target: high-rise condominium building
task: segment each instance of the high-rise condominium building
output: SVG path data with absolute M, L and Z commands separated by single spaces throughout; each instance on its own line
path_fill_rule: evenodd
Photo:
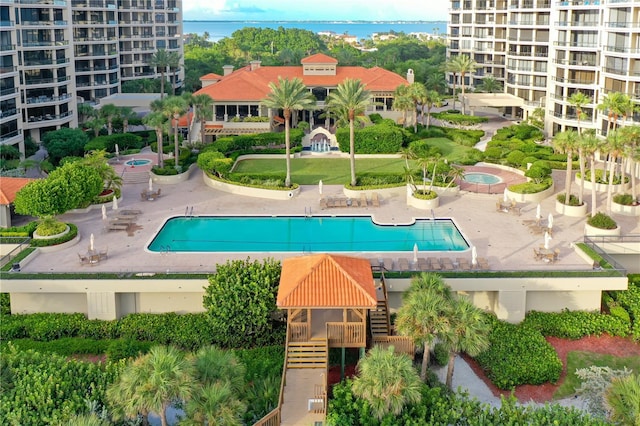
M 77 126 L 77 103 L 92 102 L 121 91 L 121 85 L 128 80 L 156 78 L 160 74 L 148 63 L 158 48 L 178 52 L 182 57 L 182 1 L 176 0 L 0 0 L 0 143 L 14 145 L 24 152 L 24 139 L 30 137 L 39 142 L 46 131 Z M 177 72 L 176 86 L 180 86 L 183 79 L 183 69 Z
M 502 83 L 505 92 L 523 99 L 525 104 L 506 111 L 524 119 L 537 108 L 543 108 L 545 113 L 545 131 L 550 135 L 579 125 L 576 110 L 569 100 L 573 93 L 582 92 L 591 99 L 583 109 L 584 114 L 579 123 L 581 127 L 594 129 L 601 134 L 606 133 L 609 117 L 597 109 L 604 96 L 612 92 L 626 93 L 634 100 L 640 100 L 640 2 L 631 0 L 576 0 L 562 1 L 538 0 L 451 0 L 448 56 L 468 55 L 478 63 L 477 71 L 467 74 L 464 85 L 472 90 L 482 85 L 482 80 L 490 76 Z M 630 114 L 626 121 L 640 121 L 639 117 Z M 453 75 L 449 73 L 449 83 L 453 82 Z

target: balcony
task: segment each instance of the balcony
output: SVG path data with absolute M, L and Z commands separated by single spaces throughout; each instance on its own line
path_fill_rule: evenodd
M 4 44 L 0 45 L 0 51 L 3 52 L 13 51 L 16 50 L 16 45 L 14 44 Z
M 0 65 L 0 74 L 7 74 L 15 72 L 17 72 L 17 66 L 9 65 L 4 66 Z
M 0 90 L 0 97 L 3 97 L 13 95 L 18 93 L 18 88 L 16 87 L 12 87 L 14 88 L 9 88 Z
M 0 119 L 3 119 L 17 115 L 20 113 L 20 109 L 18 108 L 10 108 L 12 109 L 4 110 L 0 111 Z
M 54 84 L 63 83 L 70 80 L 70 76 L 62 76 L 64 77 L 52 78 L 43 78 L 27 79 L 25 82 L 26 85 L 31 85 Z
M 19 0 L 18 2 L 21 4 L 36 5 L 49 6 L 51 5 L 67 7 L 67 3 L 66 0 Z
M 35 97 L 28 97 L 25 102 L 30 105 L 33 104 L 38 104 L 52 102 L 57 102 L 65 100 L 70 98 L 73 96 L 70 94 L 66 94 L 59 96 L 48 96 L 44 95 Z
M 595 59 L 591 60 L 571 60 L 565 59 L 561 60 L 557 59 L 554 59 L 554 63 L 561 65 L 576 66 L 584 66 L 595 67 L 596 63 Z
M 11 27 L 15 26 L 15 25 L 14 21 L 6 20 L 1 20 L 0 23 L 0 27 Z
M 43 40 L 37 40 L 35 41 L 23 41 L 22 46 L 25 47 L 61 47 L 70 45 L 68 40 L 59 41 Z
M 65 118 L 73 116 L 73 111 L 67 111 L 69 112 L 62 113 L 58 115 L 50 114 L 46 114 L 38 116 L 29 116 L 28 122 L 31 123 L 44 122 L 48 122 L 52 121 L 65 119 Z
M 21 25 L 26 26 L 43 26 L 47 27 L 54 26 L 67 26 L 67 21 L 63 20 L 49 21 L 45 20 L 31 21 L 22 20 Z
M 560 83 L 568 84 L 583 85 L 595 85 L 597 82 L 594 75 L 594 79 L 571 79 L 559 77 L 552 77 L 552 80 L 556 81 Z
M 592 42 L 570 41 L 555 41 L 554 44 L 555 46 L 568 47 L 587 48 L 591 49 L 596 48 L 598 48 L 598 43 L 596 42 Z
M 7 142 L 7 141 L 20 135 L 22 134 L 21 129 L 16 129 L 16 130 L 6 133 L 2 133 L 0 136 L 0 142 Z
M 636 54 L 640 53 L 640 48 L 632 48 L 617 46 L 604 46 L 604 50 L 608 52 L 623 53 L 632 54 Z

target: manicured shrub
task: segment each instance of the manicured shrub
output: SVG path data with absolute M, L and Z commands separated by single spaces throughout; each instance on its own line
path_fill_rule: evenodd
M 633 195 L 631 194 L 617 194 L 613 196 L 613 202 L 617 203 L 618 204 L 630 206 L 628 205 L 634 205 L 635 201 Z
M 32 239 L 30 242 L 31 247 L 46 247 L 61 244 L 73 240 L 77 236 L 78 230 L 77 226 L 72 223 L 68 223 L 65 225 L 69 226 L 69 231 L 68 233 L 56 238 L 46 239 Z
M 500 389 L 509 389 L 522 384 L 540 384 L 548 382 L 557 383 L 562 369 L 562 363 L 554 349 L 544 338 L 539 331 L 525 323 L 518 325 L 509 324 L 493 318 L 493 329 L 489 337 L 491 345 L 489 349 L 481 354 L 476 358 L 492 382 Z
M 418 189 L 418 190 L 414 191 L 413 193 L 413 197 L 423 200 L 431 200 L 437 198 L 438 194 L 434 191 Z
M 611 316 L 619 319 L 630 328 L 631 326 L 631 319 L 629 313 L 621 306 L 611 306 L 609 310 L 609 313 Z
M 110 341 L 106 349 L 107 360 L 116 361 L 129 358 L 135 358 L 142 354 L 146 354 L 155 343 L 151 342 L 139 341 L 132 339 L 116 339 Z
M 525 177 L 527 177 L 533 180 L 533 182 L 537 184 L 542 183 L 542 181 L 550 175 L 550 170 L 541 167 L 535 166 L 530 167 L 525 173 Z
M 449 359 L 449 353 L 445 346 L 441 343 L 437 343 L 434 347 L 434 355 L 433 359 L 436 365 L 441 366 L 447 366 Z
M 509 166 L 519 167 L 523 165 L 523 161 L 525 157 L 525 154 L 521 151 L 517 150 L 513 150 L 515 151 L 512 151 L 505 157 L 507 162 Z
M 10 315 L 11 313 L 10 301 L 10 297 L 9 293 L 0 293 L 0 314 L 1 316 Z
M 430 144 L 428 140 L 418 140 L 410 143 L 409 146 L 410 149 L 416 157 L 421 158 L 425 158 L 434 157 L 441 154 L 440 149 Z
M 553 182 L 551 178 L 546 178 L 539 183 L 533 182 L 529 182 L 518 184 L 508 186 L 509 191 L 516 193 L 525 194 L 530 194 L 537 193 L 543 191 L 547 189 L 551 186 Z
M 355 152 L 359 154 L 394 153 L 399 152 L 403 144 L 403 133 L 396 125 L 388 125 L 383 121 L 379 124 L 366 127 L 362 129 L 357 129 L 354 134 L 354 138 Z M 348 128 L 339 128 L 336 133 L 336 138 L 341 152 L 349 152 L 350 140 Z
M 375 124 L 379 123 L 382 119 L 382 116 L 378 113 L 373 113 L 368 116 L 369 120 L 374 124 Z
M 556 198 L 561 204 L 565 204 L 571 206 L 580 206 L 581 204 L 578 197 L 574 194 L 570 194 L 569 201 L 568 203 L 565 203 L 566 197 L 566 193 L 562 193 L 558 194 Z
M 598 212 L 596 215 L 592 216 L 587 219 L 587 223 L 592 226 L 601 229 L 614 229 L 618 226 L 614 219 L 602 212 Z
M 632 321 L 631 332 L 632 338 L 636 341 L 640 341 L 640 275 L 630 275 L 628 289 L 623 291 L 616 291 L 610 292 L 616 303 L 627 311 Z
M 603 184 L 608 185 L 609 183 L 609 172 L 605 173 L 602 169 L 596 169 L 595 182 L 599 184 Z M 622 177 L 618 174 L 614 174 L 613 185 L 619 185 L 622 181 Z M 591 170 L 587 170 L 585 174 L 585 180 L 591 182 Z M 626 184 L 629 180 L 628 176 L 625 176 L 625 182 Z M 577 177 L 581 176 L 580 172 L 578 172 Z
M 501 158 L 502 158 L 503 152 L 502 148 L 496 147 L 488 147 L 484 152 L 485 159 L 495 162 Z
M 586 336 L 598 336 L 605 333 L 614 336 L 627 336 L 629 333 L 629 324 L 617 317 L 596 312 L 572 311 L 565 310 L 559 313 L 553 312 L 541 312 L 533 311 L 529 312 L 523 322 L 523 326 L 528 326 L 540 332 L 545 336 L 550 336 L 573 339 L 579 339 Z

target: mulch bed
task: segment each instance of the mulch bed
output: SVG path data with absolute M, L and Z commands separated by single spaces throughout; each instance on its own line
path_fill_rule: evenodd
M 528 402 L 532 400 L 535 402 L 544 402 L 551 401 L 556 390 L 563 381 L 566 375 L 567 354 L 572 351 L 584 351 L 602 354 L 608 354 L 621 357 L 640 356 L 640 345 L 629 339 L 604 335 L 599 337 L 591 336 L 576 340 L 563 339 L 554 337 L 546 337 L 546 339 L 555 349 L 563 364 L 563 369 L 558 384 L 546 383 L 542 385 L 522 385 L 515 388 L 514 396 L 521 402 Z M 507 396 L 511 394 L 511 391 L 500 390 L 487 378 L 479 364 L 473 359 L 465 355 L 465 359 L 473 370 L 487 385 L 496 397 L 502 395 Z

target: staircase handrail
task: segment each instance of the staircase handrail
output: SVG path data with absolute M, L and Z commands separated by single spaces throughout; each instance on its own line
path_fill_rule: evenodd
M 384 271 L 381 271 L 380 279 L 384 296 L 385 310 L 387 325 L 387 329 L 391 334 L 391 327 L 389 311 L 388 306 L 388 296 L 386 284 L 386 280 L 384 275 Z

